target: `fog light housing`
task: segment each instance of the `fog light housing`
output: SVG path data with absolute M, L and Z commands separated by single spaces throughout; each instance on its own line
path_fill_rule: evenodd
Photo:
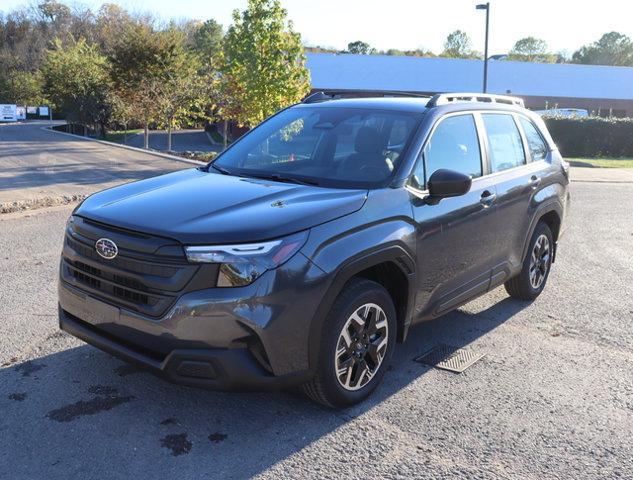
M 236 287 L 249 285 L 265 272 L 278 267 L 287 261 L 302 248 L 308 238 L 308 230 L 279 239 L 263 242 L 245 244 L 200 246 L 187 246 L 185 250 L 188 260 L 193 263 L 211 263 L 220 264 L 216 287 Z

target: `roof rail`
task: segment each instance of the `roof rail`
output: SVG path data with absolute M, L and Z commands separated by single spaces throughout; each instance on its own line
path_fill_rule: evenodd
M 502 95 L 478 93 L 444 93 L 435 95 L 431 98 L 427 104 L 428 109 L 429 108 L 454 102 L 477 102 L 500 103 L 524 107 L 524 100 L 518 97 Z
M 326 90 L 314 92 L 303 99 L 302 103 L 315 103 L 342 98 L 358 98 L 381 97 L 404 97 L 425 98 L 429 100 L 430 96 L 425 94 L 397 91 L 367 90 Z

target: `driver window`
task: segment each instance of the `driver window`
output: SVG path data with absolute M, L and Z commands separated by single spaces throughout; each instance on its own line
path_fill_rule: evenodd
M 426 144 L 422 154 L 422 159 L 418 163 L 412 179 L 414 188 L 425 188 L 427 179 L 438 169 L 448 169 L 469 175 L 473 178 L 480 177 L 482 172 L 481 154 L 475 121 L 472 114 L 448 116 L 441 121 Z

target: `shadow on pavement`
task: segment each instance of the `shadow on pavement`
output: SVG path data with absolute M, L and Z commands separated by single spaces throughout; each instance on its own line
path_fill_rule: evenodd
M 372 409 L 427 373 L 431 369 L 412 360 L 440 342 L 464 347 L 502 324 L 528 305 L 508 298 L 477 314 L 456 311 L 442 318 L 413 328 L 405 344 L 399 344 L 382 386 L 363 404 L 341 411 L 322 408 L 296 393 L 247 394 L 212 392 L 173 385 L 141 371 L 89 346 L 77 347 L 27 362 L 7 366 L 0 370 L 0 388 L 4 393 L 0 399 L 0 472 L 2 478 L 36 478 L 44 471 L 50 478 L 64 475 L 90 477 L 129 477 L 140 471 L 144 477 L 173 474 L 181 478 L 199 478 L 202 473 L 215 478 L 245 478 L 258 474 Z M 485 361 L 470 368 L 485 368 Z

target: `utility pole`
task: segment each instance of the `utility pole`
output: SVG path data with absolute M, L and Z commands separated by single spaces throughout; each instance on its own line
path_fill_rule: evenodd
M 480 4 L 476 5 L 476 10 L 486 10 L 485 37 L 485 41 L 484 62 L 483 85 L 483 93 L 487 93 L 487 82 L 488 60 L 489 31 L 489 25 L 490 3 L 488 2 L 484 4 Z

